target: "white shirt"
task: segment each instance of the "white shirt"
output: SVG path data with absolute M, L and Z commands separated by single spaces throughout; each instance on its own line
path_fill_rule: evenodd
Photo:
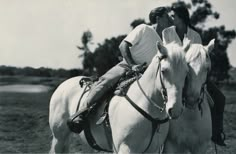
M 128 35 L 124 40 L 132 44 L 132 45 L 130 48 L 131 55 L 133 59 L 136 64 L 142 64 L 146 62 L 148 66 L 150 64 L 153 58 L 157 53 L 158 50 L 156 45 L 157 41 L 162 42 L 161 38 L 160 37 L 152 26 L 142 24 L 138 26 L 133 30 Z
M 163 34 L 162 32 L 163 38 L 163 43 L 166 44 L 167 44 L 174 41 L 180 45 L 180 46 L 184 45 L 188 42 L 190 41 L 191 44 L 202 44 L 202 41 L 200 35 L 195 31 L 189 27 L 188 26 L 187 32 L 184 36 L 183 43 L 181 40 L 178 35 L 176 31 L 176 27 L 174 26 L 170 26 L 172 27 L 169 27 L 163 30 Z

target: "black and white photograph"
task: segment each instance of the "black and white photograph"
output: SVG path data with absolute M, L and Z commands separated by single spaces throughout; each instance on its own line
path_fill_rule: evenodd
M 160 154 L 236 154 L 236 39 L 235 0 L 66 0 L 0 0 L 0 154 L 27 153 L 48 153 L 52 154 L 63 153 L 106 153 L 129 154 L 151 153 Z

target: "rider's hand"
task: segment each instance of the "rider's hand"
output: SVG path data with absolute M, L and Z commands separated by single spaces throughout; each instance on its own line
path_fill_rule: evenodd
M 137 64 L 139 65 L 133 65 L 132 68 L 133 71 L 138 72 L 142 71 L 142 70 L 144 66 L 141 64 Z

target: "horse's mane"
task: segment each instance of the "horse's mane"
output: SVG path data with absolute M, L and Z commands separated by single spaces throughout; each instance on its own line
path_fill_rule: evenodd
M 188 62 L 195 61 L 195 63 L 197 63 L 199 67 L 198 69 L 199 71 L 203 68 L 205 68 L 210 66 L 210 60 L 207 59 L 207 50 L 206 52 L 203 46 L 204 45 L 198 44 L 192 44 L 186 54 L 186 61 Z
M 185 58 L 185 52 L 184 52 L 182 47 L 180 47 L 177 43 L 173 42 L 169 43 L 164 45 L 167 50 L 163 53 L 161 54 L 158 50 L 158 52 L 154 57 L 152 60 L 152 61 L 149 66 L 145 72 L 150 72 L 146 74 L 152 73 L 154 77 L 157 73 L 155 72 L 158 71 L 157 69 L 159 60 L 159 56 L 164 54 L 169 59 L 171 66 L 169 67 L 173 69 L 171 70 L 179 70 L 177 69 L 182 68 L 188 70 L 188 67 Z M 155 69 L 156 71 L 154 71 Z M 145 77 L 145 74 L 144 75 Z
M 168 57 L 172 63 L 173 66 L 172 67 L 173 69 L 180 68 L 186 68 L 187 70 L 187 63 L 184 61 L 186 61 L 185 58 L 185 54 L 184 49 L 175 42 L 171 42 L 171 43 L 165 45 L 166 48 L 168 52 L 166 53 Z

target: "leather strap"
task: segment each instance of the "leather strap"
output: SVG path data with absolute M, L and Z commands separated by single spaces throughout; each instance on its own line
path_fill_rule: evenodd
M 166 118 L 161 120 L 158 118 L 154 118 L 147 113 L 137 105 L 126 95 L 127 96 L 124 96 L 133 107 L 141 114 L 147 119 L 153 123 L 163 124 L 164 123 L 168 122 L 169 118 L 167 116 Z
M 132 106 L 141 114 L 152 123 L 152 129 L 151 138 L 148 145 L 144 151 L 143 153 L 145 153 L 149 148 L 151 144 L 155 134 L 156 130 L 159 128 L 160 124 L 162 124 L 168 122 L 169 118 L 168 117 L 162 120 L 158 119 L 159 118 L 154 118 L 147 113 L 137 105 L 126 95 L 125 97 Z
M 151 138 L 148 145 L 144 151 L 143 153 L 144 153 L 148 150 L 151 145 L 153 139 L 156 131 L 158 129 L 159 131 L 160 125 L 157 123 L 152 123 L 152 129 Z
M 90 126 L 89 122 L 86 122 L 86 125 L 84 131 L 85 136 L 88 143 L 92 148 L 99 151 L 112 152 L 114 152 L 100 147 L 96 142 L 91 132 Z

